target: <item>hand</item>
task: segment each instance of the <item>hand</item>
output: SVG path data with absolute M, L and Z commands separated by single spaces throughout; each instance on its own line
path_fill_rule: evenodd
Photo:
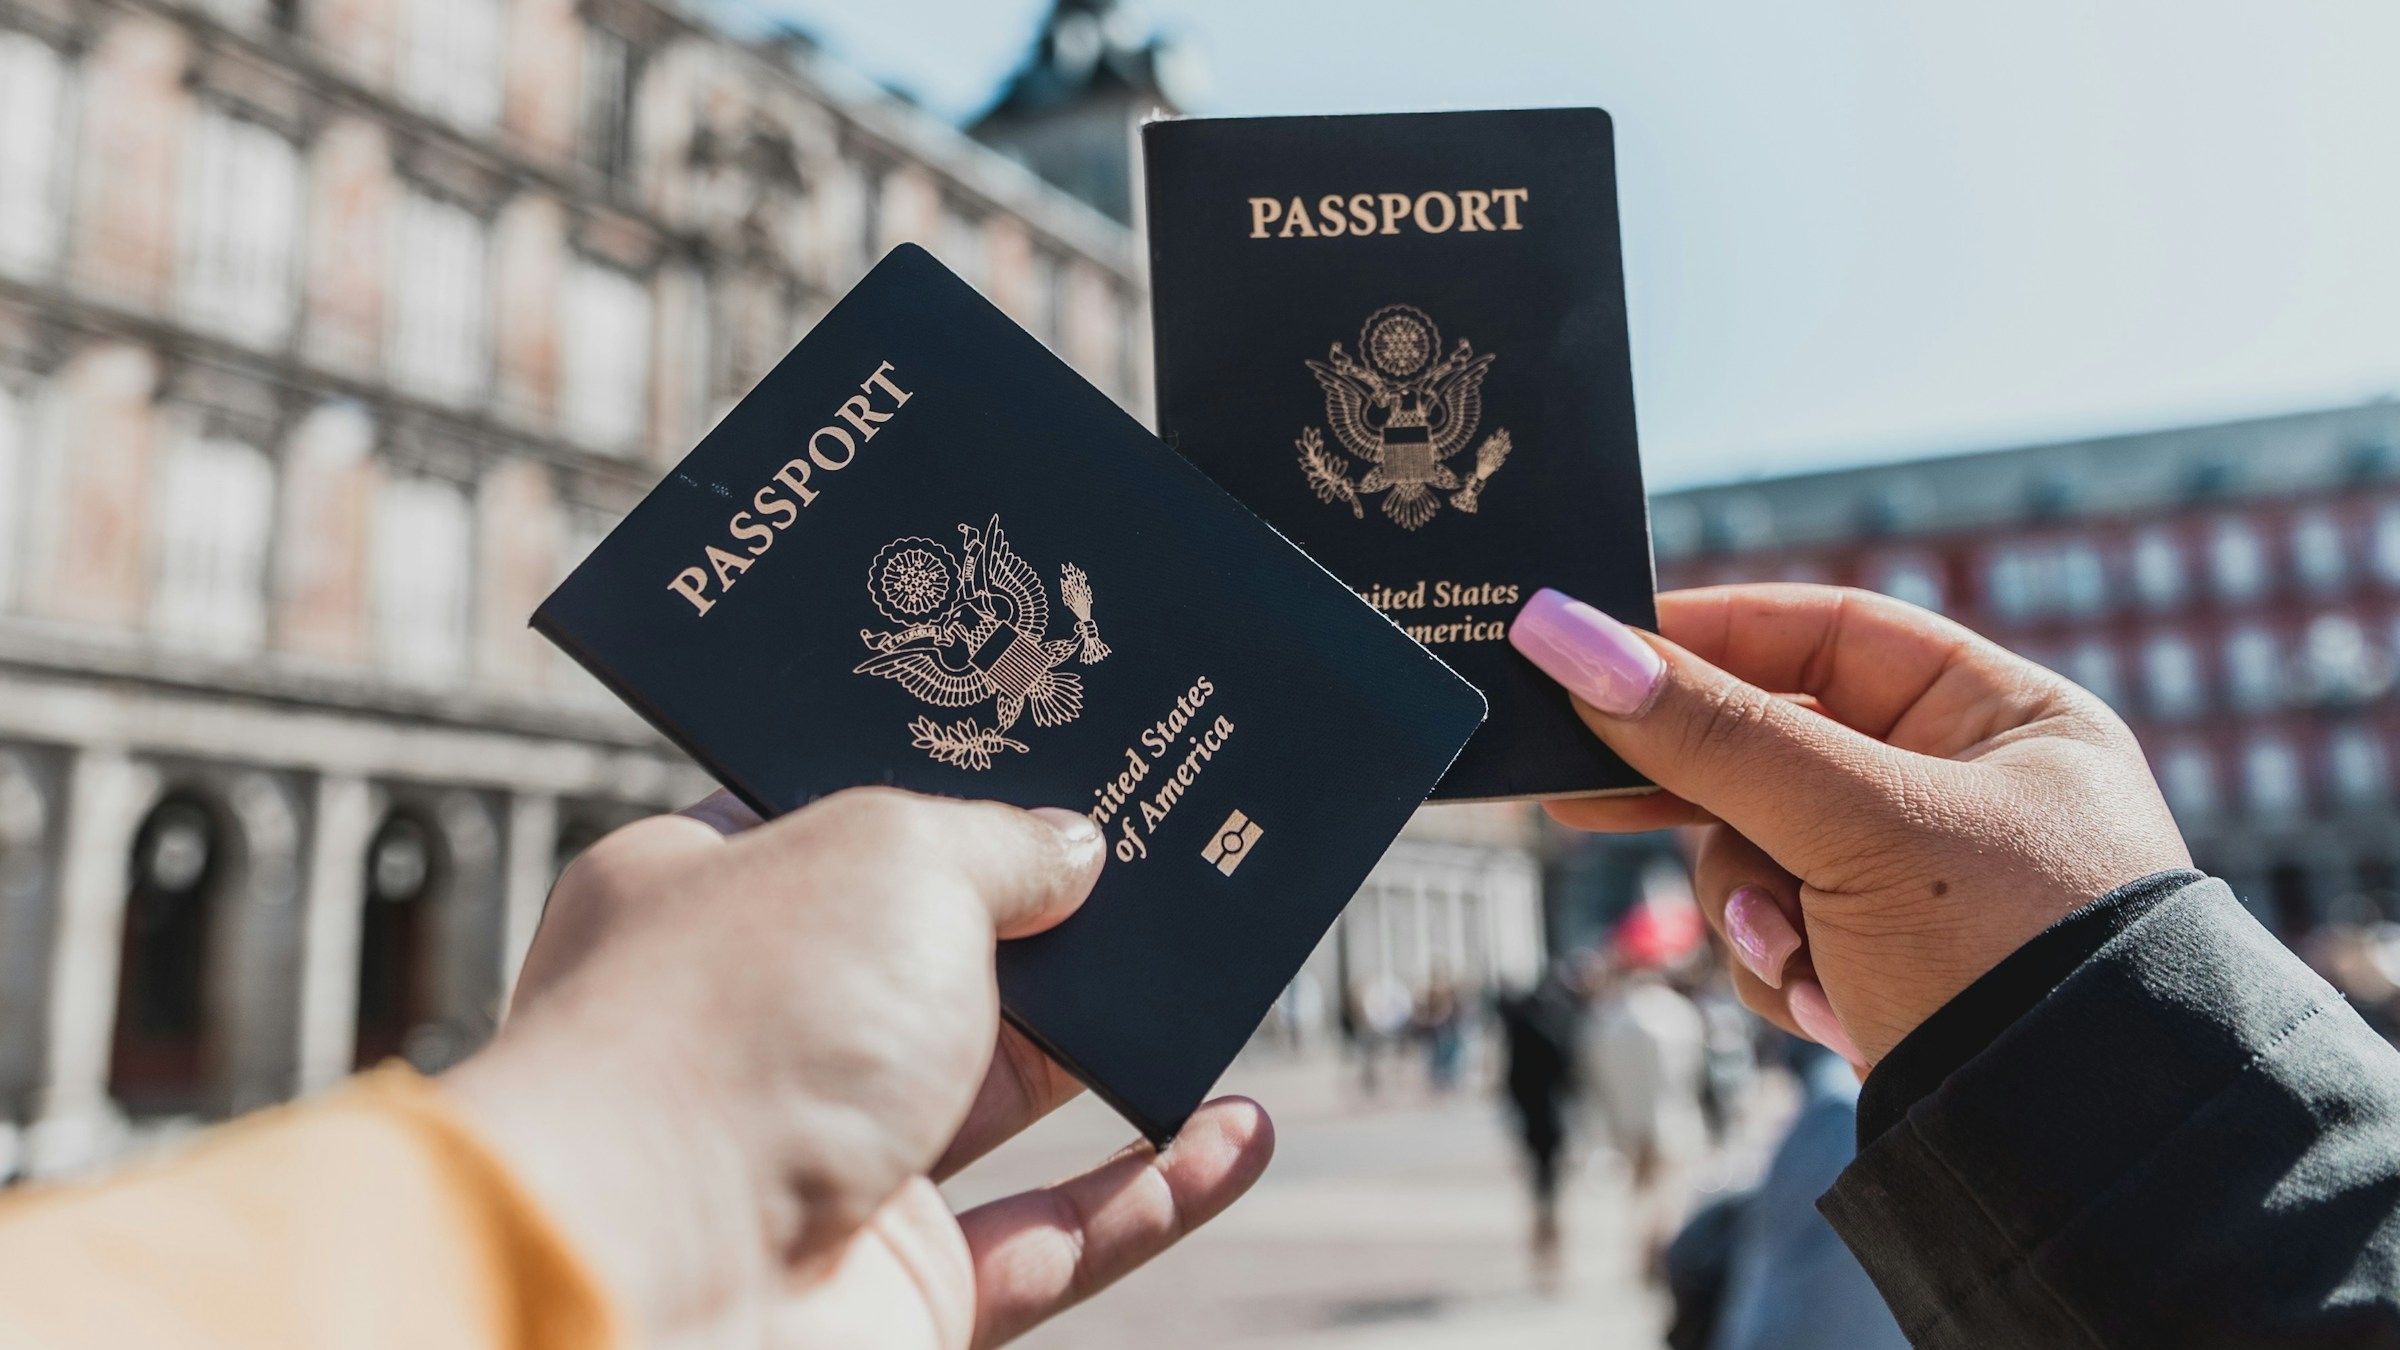
M 1550 814 L 1566 825 L 1611 832 L 1702 825 L 1694 890 L 1739 964 L 1733 977 L 1745 1004 L 1782 1026 L 1870 1066 L 1942 1004 L 2054 921 L 2116 886 L 2161 870 L 2190 867 L 2189 854 L 2129 730 L 2102 702 L 2072 684 L 1945 619 L 1875 593 L 1808 585 L 1738 585 L 1660 595 L 1660 636 L 1643 634 L 1551 590 L 1536 594 L 1512 626 L 1511 643 L 1567 687 L 1589 728 L 1664 790 L 1655 796 L 1554 802 Z
M 1204 1106 L 1164 1155 L 1138 1143 L 1081 1176 L 952 1216 L 934 1185 L 1074 1094 L 1074 1082 L 998 1018 L 992 943 L 1056 925 L 1085 898 L 1103 863 L 1101 836 L 1082 816 L 865 789 L 843 793 L 765 825 L 722 793 L 684 813 L 627 825 L 578 858 L 557 884 L 520 978 L 510 1019 L 492 1044 L 442 1080 L 456 1102 L 611 1287 L 644 1343 L 977 1348 L 1002 1342 L 1121 1276 L 1230 1204 L 1257 1178 L 1272 1150 L 1272 1129 L 1255 1104 L 1228 1098 Z

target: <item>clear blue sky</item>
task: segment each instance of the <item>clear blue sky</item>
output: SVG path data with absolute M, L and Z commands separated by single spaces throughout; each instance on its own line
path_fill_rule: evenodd
M 1212 80 L 1202 112 L 1223 114 L 1596 103 L 1616 115 L 1640 421 L 1653 482 L 1670 485 L 2400 395 L 2400 6 L 2385 0 L 2023 0 L 2004 6 L 1877 0 L 1462 0 L 1158 0 L 1147 12 L 1201 49 Z M 819 33 L 835 53 L 954 115 L 973 111 L 1016 60 L 1047 0 L 723 0 L 749 13 L 782 12 Z

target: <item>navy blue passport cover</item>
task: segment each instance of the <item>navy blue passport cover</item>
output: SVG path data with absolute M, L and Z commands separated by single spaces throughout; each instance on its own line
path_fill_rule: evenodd
M 1611 122 L 1600 109 L 1170 120 L 1143 128 L 1161 437 L 1487 694 L 1492 714 L 1433 794 L 1438 801 L 1563 796 L 1641 789 L 1648 784 L 1583 728 L 1563 691 L 1505 643 L 1505 624 L 1536 588 L 1554 586 L 1641 627 L 1654 627 L 1654 577 L 1636 432 L 1620 254 Z
M 764 816 L 861 783 L 1091 811 L 1113 850 L 1093 897 L 1060 928 L 1000 946 L 999 981 L 1007 1016 L 1155 1141 L 1170 1138 L 1194 1110 L 1484 715 L 1476 691 L 1205 478 L 922 250 L 905 245 L 884 259 L 545 601 L 532 621 Z

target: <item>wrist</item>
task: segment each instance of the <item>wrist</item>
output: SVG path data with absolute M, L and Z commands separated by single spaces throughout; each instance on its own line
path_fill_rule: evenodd
M 742 1324 L 762 1305 L 771 1281 L 758 1170 L 711 1107 L 712 1099 L 672 1057 L 645 1053 L 646 1037 L 556 1033 L 538 1017 L 517 1022 L 489 1046 L 437 1080 L 456 1110 L 546 1212 L 649 1341 L 664 1343 L 700 1334 L 707 1340 Z

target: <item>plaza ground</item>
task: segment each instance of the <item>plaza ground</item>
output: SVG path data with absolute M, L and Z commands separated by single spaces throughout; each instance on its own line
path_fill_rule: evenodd
M 1250 1196 L 1156 1263 L 1022 1342 L 1030 1350 L 1224 1350 L 1415 1350 L 1419 1347 L 1652 1347 L 1667 1319 L 1664 1300 L 1640 1285 L 1621 1181 L 1607 1164 L 1583 1167 L 1569 1185 L 1563 1277 L 1555 1294 L 1540 1290 L 1526 1252 L 1527 1202 L 1496 1096 L 1479 1086 L 1436 1097 L 1407 1075 L 1381 1099 L 1364 1099 L 1339 1063 L 1261 1059 L 1238 1064 L 1222 1088 L 1262 1101 L 1278 1124 L 1278 1156 Z M 1131 1137 L 1131 1129 L 1087 1095 L 954 1180 L 951 1197 L 963 1205 L 1088 1167 Z

